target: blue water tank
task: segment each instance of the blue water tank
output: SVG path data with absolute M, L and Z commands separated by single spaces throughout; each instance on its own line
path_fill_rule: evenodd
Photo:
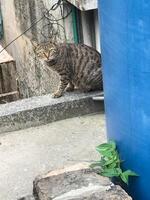
M 108 138 L 116 141 L 118 146 L 121 157 L 124 161 L 124 168 L 133 170 L 140 175 L 138 178 L 131 178 L 128 189 L 129 193 L 132 195 L 134 200 L 150 200 L 150 152 L 150 0 L 98 0 L 101 32 L 101 39 L 102 57 L 104 82 L 105 104 L 107 128 L 107 132 Z

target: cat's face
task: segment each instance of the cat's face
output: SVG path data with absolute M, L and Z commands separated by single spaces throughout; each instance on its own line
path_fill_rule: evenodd
M 39 58 L 43 60 L 50 66 L 54 65 L 55 64 L 56 64 L 58 53 L 56 45 L 49 43 L 42 43 L 40 44 L 34 44 L 34 50 L 36 54 Z

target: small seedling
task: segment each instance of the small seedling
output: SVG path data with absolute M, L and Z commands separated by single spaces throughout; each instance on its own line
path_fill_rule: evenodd
M 130 175 L 131 176 L 138 176 L 136 173 L 130 170 L 123 171 L 121 168 L 121 163 L 124 162 L 120 160 L 119 154 L 116 148 L 116 145 L 114 141 L 109 141 L 108 143 L 104 143 L 96 147 L 96 149 L 101 155 L 101 160 L 96 162 L 92 164 L 91 165 L 92 168 L 97 168 L 100 170 L 99 173 L 100 175 L 111 178 L 116 177 L 120 178 L 122 181 L 128 185 Z

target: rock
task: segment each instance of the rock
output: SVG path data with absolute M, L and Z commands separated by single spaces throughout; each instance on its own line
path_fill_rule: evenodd
M 34 182 L 34 196 L 35 196 L 37 200 L 91 200 L 131 200 L 132 198 L 128 196 L 126 192 L 119 186 L 116 186 L 112 184 L 108 178 L 101 177 L 90 169 L 89 168 L 87 164 L 79 164 L 77 165 L 65 168 L 60 170 L 52 171 L 45 175 L 37 177 Z

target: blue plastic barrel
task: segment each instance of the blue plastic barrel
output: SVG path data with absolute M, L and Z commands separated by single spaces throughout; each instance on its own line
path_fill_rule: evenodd
M 141 176 L 137 178 L 131 178 L 128 189 L 134 200 L 150 200 L 150 0 L 98 0 L 99 4 L 99 11 L 101 31 L 101 39 L 102 57 L 104 82 L 105 104 L 107 128 L 107 132 L 108 138 L 116 141 L 118 146 L 121 157 L 124 162 L 124 169 L 130 169 L 138 173 Z

